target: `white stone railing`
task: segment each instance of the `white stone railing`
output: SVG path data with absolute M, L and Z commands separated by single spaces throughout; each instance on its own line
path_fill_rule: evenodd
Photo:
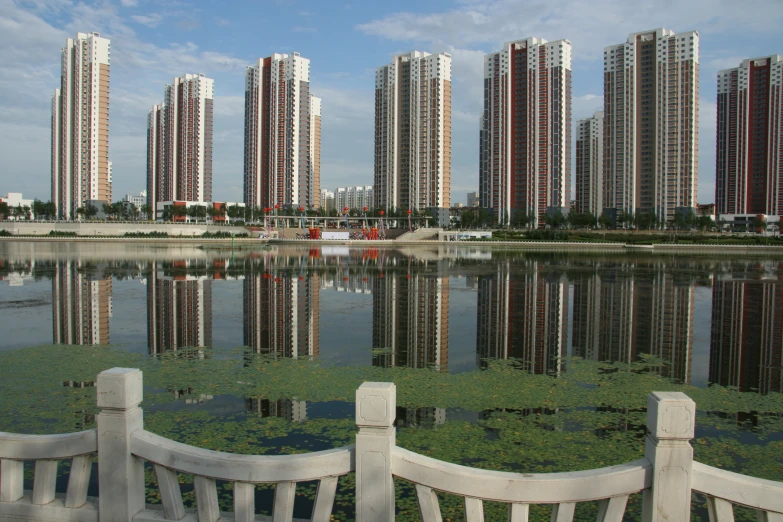
M 645 457 L 634 462 L 595 470 L 562 473 L 526 474 L 483 470 L 440 461 L 395 446 L 396 385 L 389 383 L 365 383 L 356 391 L 356 422 L 358 429 L 355 446 L 299 455 L 275 456 L 251 456 L 206 450 L 175 442 L 142 429 L 142 372 L 134 369 L 115 368 L 98 374 L 97 385 L 99 413 L 95 430 L 63 435 L 24 435 L 0 433 L 0 521 L 18 519 L 145 522 L 179 520 L 184 522 L 255 521 L 255 484 L 275 483 L 272 522 L 292 522 L 296 482 L 319 481 L 311 521 L 330 521 L 339 477 L 356 471 L 356 519 L 361 522 L 391 522 L 395 514 L 394 477 L 414 483 L 423 522 L 442 521 L 436 490 L 463 497 L 467 522 L 484 521 L 483 501 L 507 503 L 509 522 L 527 522 L 531 504 L 552 504 L 552 522 L 572 522 L 577 502 L 599 501 L 598 522 L 622 522 L 630 494 L 643 492 L 642 515 L 644 522 L 685 521 L 690 519 L 692 490 L 706 495 L 711 522 L 733 521 L 733 503 L 756 509 L 760 522 L 783 522 L 783 483 L 747 477 L 693 462 L 690 441 L 694 435 L 695 403 L 682 393 L 655 392 L 648 399 Z M 163 508 L 145 504 L 144 460 L 153 465 Z M 185 509 L 177 473 L 193 474 L 196 510 Z M 219 512 L 217 480 L 233 483 L 233 513 Z M 58 460 L 72 459 L 66 494 L 55 494 Z M 94 454 L 98 454 L 98 499 L 86 497 Z M 23 461 L 36 461 L 32 492 L 23 492 Z
M 23 435 L 0 433 L 0 520 L 12 519 L 39 519 L 92 521 L 99 519 L 95 503 L 88 501 L 87 494 L 93 458 L 98 449 L 96 429 L 76 433 L 57 435 Z M 55 495 L 58 461 L 71 459 L 71 465 L 66 495 Z M 35 461 L 34 489 L 26 494 L 23 488 L 23 464 L 26 459 Z

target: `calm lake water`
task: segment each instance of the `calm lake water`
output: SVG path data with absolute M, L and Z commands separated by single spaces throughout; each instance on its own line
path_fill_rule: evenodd
M 510 252 L 466 246 L 394 249 L 327 246 L 318 248 L 280 247 L 243 251 L 120 244 L 0 243 L 0 368 L 5 377 L 0 385 L 0 431 L 66 432 L 94 426 L 94 375 L 109 366 L 137 366 L 145 370 L 145 427 L 157 433 L 203 447 L 250 453 L 280 453 L 316 450 L 350 443 L 354 431 L 352 393 L 362 380 L 390 380 L 399 386 L 398 437 L 400 445 L 442 459 L 486 468 L 536 472 L 588 469 L 633 460 L 643 455 L 645 395 L 651 390 L 683 390 L 698 402 L 696 458 L 703 462 L 774 480 L 783 480 L 783 261 L 779 258 L 620 256 Z M 402 483 L 399 504 L 401 520 L 417 520 L 415 504 Z M 444 516 L 459 516 L 459 502 L 443 497 Z M 338 519 L 352 518 L 351 502 L 345 499 L 336 513 Z M 310 488 L 303 487 L 297 509 L 306 516 Z M 271 503 L 271 490 L 258 489 L 262 505 Z M 593 507 L 584 506 L 576 519 L 594 517 Z M 629 521 L 639 512 L 637 500 L 629 505 Z M 156 501 L 152 483 L 149 501 Z

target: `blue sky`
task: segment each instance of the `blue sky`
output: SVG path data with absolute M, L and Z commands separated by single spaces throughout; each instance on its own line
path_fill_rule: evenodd
M 0 196 L 10 191 L 50 200 L 50 97 L 59 82 L 59 50 L 74 33 L 96 31 L 112 40 L 110 157 L 114 168 L 114 200 L 146 188 L 146 113 L 153 104 L 162 102 L 163 86 L 184 73 L 204 73 L 215 79 L 214 199 L 234 201 L 242 200 L 244 68 L 259 57 L 296 51 L 311 60 L 311 91 L 322 97 L 322 188 L 372 183 L 373 159 L 374 70 L 396 53 L 414 50 L 452 53 L 453 129 L 452 202 L 465 202 L 466 192 L 478 188 L 478 120 L 481 109 L 483 55 L 501 49 L 503 42 L 533 36 L 573 42 L 573 119 L 583 118 L 602 108 L 602 55 L 604 46 L 624 42 L 629 33 L 663 26 L 676 31 L 699 30 L 701 41 L 699 202 L 714 200 L 715 76 L 719 69 L 736 66 L 743 58 L 783 53 L 783 7 L 780 0 L 747 0 L 739 3 L 720 0 L 455 0 L 382 2 L 271 0 L 209 2 L 125 0 L 84 1 L 58 0 L 0 0 L 0 177 Z

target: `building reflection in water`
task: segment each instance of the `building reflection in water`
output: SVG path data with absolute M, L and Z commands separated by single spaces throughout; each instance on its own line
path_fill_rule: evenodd
M 477 304 L 477 346 L 478 364 L 485 368 L 489 360 L 517 359 L 525 369 L 533 373 L 556 375 L 562 371 L 563 359 L 568 343 L 568 284 L 564 274 L 547 270 L 536 261 L 500 260 L 492 274 L 479 276 Z
M 573 355 L 587 359 L 605 362 L 635 362 L 639 354 L 649 354 L 659 358 L 664 362 L 658 373 L 679 382 L 689 383 L 691 378 L 694 319 L 695 282 L 688 277 L 684 277 L 661 262 L 597 266 L 594 274 L 580 275 L 574 282 L 574 298 Z
M 448 368 L 449 300 L 449 278 L 409 271 L 405 274 L 395 271 L 386 273 L 380 272 L 372 280 L 373 296 L 372 341 L 374 366 L 390 367 L 433 368 L 446 372 Z
M 261 264 L 253 266 L 252 271 L 245 276 L 243 291 L 244 311 L 244 344 L 254 352 L 280 357 L 297 358 L 301 357 L 318 358 L 320 343 L 319 331 L 320 323 L 319 313 L 320 285 L 319 275 L 307 271 L 304 259 L 269 256 Z M 295 270 L 297 262 L 301 270 Z
M 110 344 L 110 320 L 112 313 L 112 281 L 110 276 L 104 276 L 102 265 L 70 260 L 57 261 L 52 281 L 53 339 L 54 344 L 92 345 Z
M 185 348 L 197 349 L 212 346 L 212 282 L 213 272 L 205 265 L 192 261 L 183 260 L 163 263 L 155 261 L 151 262 L 151 273 L 147 281 L 147 303 L 148 345 L 150 354 L 159 354 L 167 350 L 179 350 Z
M 634 280 L 628 264 L 621 264 L 575 279 L 573 285 L 573 324 L 572 337 L 573 355 L 594 361 L 624 362 L 629 363 L 635 361 L 635 354 L 633 350 L 633 296 Z
M 293 422 L 299 422 L 307 420 L 307 402 L 298 400 L 288 399 L 281 399 L 276 401 L 262 398 L 245 398 L 245 409 L 247 412 L 254 413 L 263 418 L 278 417 Z
M 783 284 L 781 280 L 783 265 L 778 261 L 767 260 L 752 264 L 733 265 L 727 272 L 716 274 L 713 284 L 712 305 L 712 326 L 709 371 L 709 381 L 745 392 L 753 391 L 765 394 L 771 392 L 783 393 Z
M 395 426 L 400 427 L 410 427 L 429 428 L 446 423 L 446 409 L 434 407 L 407 407 L 397 406 L 396 411 Z

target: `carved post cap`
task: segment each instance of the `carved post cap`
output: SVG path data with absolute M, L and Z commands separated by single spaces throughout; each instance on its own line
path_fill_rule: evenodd
M 695 419 L 695 402 L 682 392 L 653 392 L 648 395 L 647 414 L 647 427 L 652 437 L 659 440 L 689 440 L 694 437 Z
M 356 424 L 360 427 L 392 427 L 396 414 L 396 386 L 392 383 L 365 382 L 356 390 Z
M 102 372 L 97 377 L 97 404 L 99 408 L 118 409 L 128 409 L 139 405 L 143 398 L 143 375 L 141 370 L 137 369 L 116 367 Z

